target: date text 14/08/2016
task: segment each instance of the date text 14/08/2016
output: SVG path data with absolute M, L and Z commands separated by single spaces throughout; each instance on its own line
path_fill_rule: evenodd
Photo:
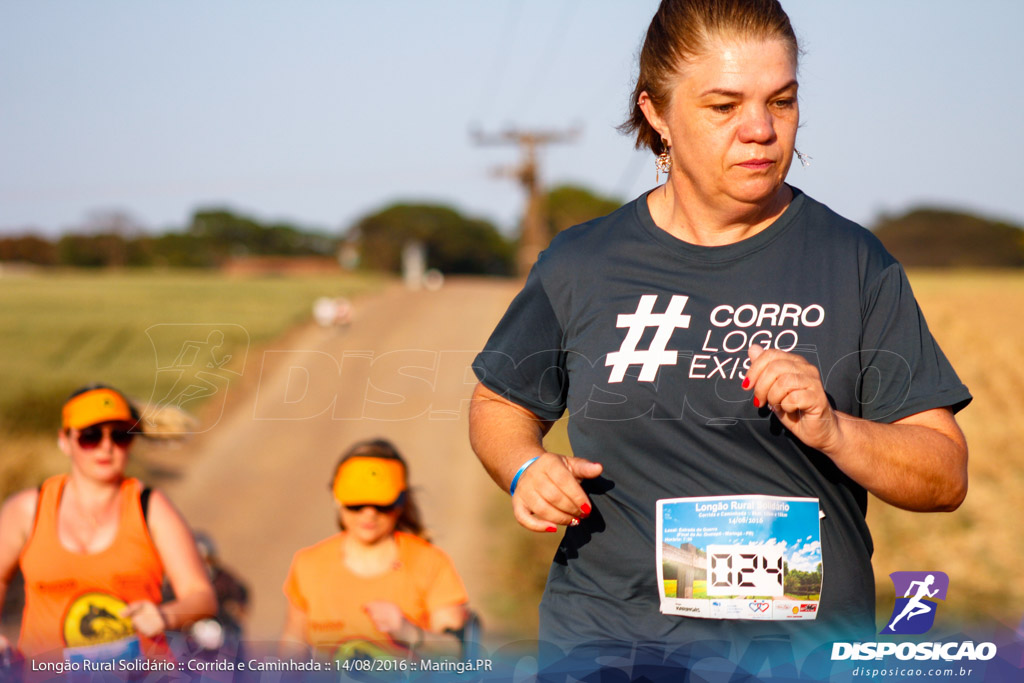
M 492 671 L 492 659 L 479 659 L 462 661 L 423 659 L 417 660 L 395 659 L 352 659 L 335 662 L 338 670 L 350 672 L 357 671 L 377 672 L 386 671 L 431 672 L 449 672 L 459 674 L 474 672 Z

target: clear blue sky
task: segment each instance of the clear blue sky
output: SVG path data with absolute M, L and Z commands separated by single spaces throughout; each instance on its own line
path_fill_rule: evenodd
M 515 147 L 475 147 L 468 132 L 474 125 L 491 132 L 509 125 L 555 129 L 583 126 L 578 142 L 544 150 L 542 172 L 546 183 L 575 182 L 627 200 L 654 185 L 653 157 L 638 153 L 613 128 L 624 116 L 640 40 L 657 4 L 656 0 L 324 0 L 264 1 L 0 0 L 0 232 L 39 231 L 50 234 L 85 223 L 93 211 L 122 210 L 153 231 L 183 226 L 197 206 L 225 206 L 265 220 L 286 219 L 307 227 L 337 231 L 361 215 L 398 199 L 444 202 L 510 230 L 521 211 L 522 191 L 511 181 L 490 176 L 491 169 L 517 161 Z M 860 223 L 923 203 L 963 208 L 1024 224 L 1021 164 L 1024 160 L 1024 2 L 1017 0 L 783 0 L 806 51 L 801 68 L 802 127 L 797 145 L 815 159 L 808 170 L 794 165 L 789 181 Z

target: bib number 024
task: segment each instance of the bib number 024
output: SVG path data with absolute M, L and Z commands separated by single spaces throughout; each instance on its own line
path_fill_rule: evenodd
M 781 548 L 773 546 L 744 546 L 710 545 L 706 547 L 707 557 L 707 573 L 706 594 L 710 597 L 737 596 L 749 596 L 780 597 L 784 595 L 783 582 L 783 560 Z

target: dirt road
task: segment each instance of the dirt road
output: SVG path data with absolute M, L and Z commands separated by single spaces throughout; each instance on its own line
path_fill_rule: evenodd
M 412 484 L 435 542 L 452 556 L 465 581 L 475 608 L 481 609 L 486 623 L 486 607 L 479 602 L 487 580 L 479 547 L 488 534 L 483 519 L 485 509 L 503 496 L 482 469 L 467 444 L 468 399 L 475 380 L 468 366 L 516 290 L 514 282 L 454 279 L 438 292 L 409 292 L 397 286 L 357 302 L 354 322 L 346 331 L 326 330 L 311 324 L 266 349 L 250 351 L 242 380 L 227 390 L 233 393 L 222 416 L 190 445 L 191 454 L 180 478 L 163 487 L 193 525 L 211 533 L 226 564 L 243 575 L 252 589 L 253 603 L 248 628 L 250 638 L 269 641 L 278 637 L 287 607 L 281 589 L 293 552 L 336 532 L 335 515 L 327 484 L 339 453 L 355 440 L 378 436 L 392 440 L 409 460 Z

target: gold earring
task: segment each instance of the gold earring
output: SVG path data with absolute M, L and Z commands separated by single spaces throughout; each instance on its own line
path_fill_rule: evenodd
M 666 139 L 662 138 L 662 143 L 664 151 L 656 157 L 656 183 L 660 183 L 660 174 L 663 173 L 669 175 L 671 170 L 672 162 L 669 152 L 671 148 Z

